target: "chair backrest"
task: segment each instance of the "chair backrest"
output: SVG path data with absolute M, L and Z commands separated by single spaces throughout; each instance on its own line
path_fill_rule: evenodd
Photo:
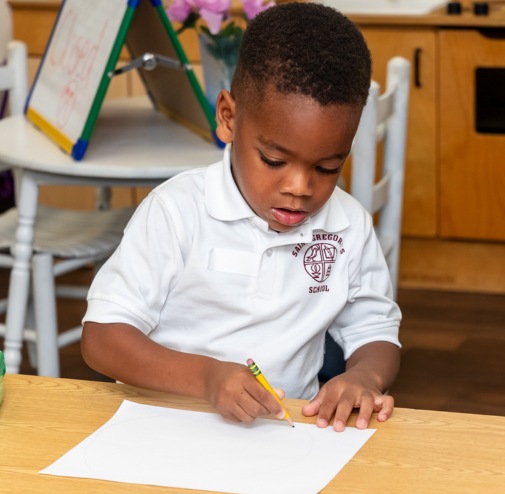
M 0 67 L 6 63 L 6 55 L 8 42 L 12 39 L 12 16 L 10 7 L 6 0 L 0 0 Z M 0 91 L 0 118 L 4 117 L 7 97 L 7 93 L 1 90 Z
M 353 144 L 350 193 L 373 215 L 378 214 L 375 228 L 390 270 L 395 299 L 397 294 L 402 213 L 409 90 L 410 62 L 400 57 L 394 57 L 388 61 L 386 84 L 386 91 L 381 95 L 379 85 L 373 81 L 370 88 L 369 98 L 363 112 Z M 379 143 L 383 143 L 381 156 L 378 155 Z M 381 164 L 383 168 L 379 174 L 378 168 Z
M 10 115 L 18 115 L 23 113 L 28 91 L 27 60 L 27 49 L 25 43 L 18 41 L 10 41 L 7 46 L 7 61 L 6 65 L 0 67 L 0 92 L 4 91 L 8 91 L 8 107 Z

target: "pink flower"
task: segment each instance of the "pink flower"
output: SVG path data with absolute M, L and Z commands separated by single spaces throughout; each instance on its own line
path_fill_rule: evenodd
M 214 35 L 218 34 L 221 30 L 223 22 L 231 17 L 232 0 L 173 0 L 167 11 L 168 18 L 172 21 L 184 23 L 190 14 L 193 13 L 204 20 L 207 24 L 209 31 Z M 276 4 L 273 0 L 240 0 L 243 5 L 243 9 L 246 17 L 250 20 L 259 13 Z
M 257 0 L 241 0 L 243 5 L 243 9 L 246 16 L 250 20 L 258 14 L 263 11 L 275 5 L 275 1 Z
M 203 10 L 211 12 L 218 14 L 224 14 L 228 15 L 232 4 L 232 0 L 188 0 L 193 5 L 195 9 L 199 12 Z
M 167 14 L 170 20 L 178 22 L 184 22 L 186 18 L 187 18 L 191 11 L 191 7 L 190 3 L 186 0 L 173 0 L 170 6 L 167 10 Z
M 224 13 L 218 13 L 202 8 L 199 12 L 200 16 L 206 21 L 210 32 L 213 34 L 218 34 L 221 28 L 222 21 L 226 18 Z
M 209 29 L 212 34 L 218 34 L 221 28 L 222 22 L 230 16 L 229 12 L 232 4 L 232 0 L 188 0 L 192 4 L 194 9 L 207 24 Z

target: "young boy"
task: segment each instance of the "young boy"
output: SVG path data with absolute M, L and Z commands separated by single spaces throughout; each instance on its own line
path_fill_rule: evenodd
M 221 90 L 217 103 L 218 137 L 228 145 L 222 162 L 179 175 L 158 187 L 141 205 L 128 226 L 121 245 L 97 275 L 90 290 L 82 340 L 83 357 L 90 366 L 112 378 L 137 386 L 207 399 L 225 418 L 247 423 L 268 413 L 283 417 L 281 406 L 257 381 L 244 363 L 251 356 L 280 395 L 313 400 L 302 409 L 306 416 L 317 416 L 316 425 L 326 428 L 334 414 L 333 428 L 343 430 L 353 408 L 360 408 L 356 426 L 365 429 L 374 410 L 383 421 L 393 413 L 393 398 L 384 394 L 392 384 L 399 367 L 398 330 L 401 314 L 392 299 L 390 278 L 368 214 L 353 198 L 335 186 L 350 150 L 370 85 L 371 65 L 369 52 L 359 30 L 346 18 L 333 9 L 313 3 L 289 3 L 268 9 L 251 22 L 244 37 L 231 91 Z M 327 329 L 343 349 L 347 360 L 346 372 L 319 387 L 317 375 L 323 361 L 323 343 Z

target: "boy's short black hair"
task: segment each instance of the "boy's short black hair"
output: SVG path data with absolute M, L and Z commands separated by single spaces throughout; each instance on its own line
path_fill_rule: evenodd
M 231 87 L 232 96 L 241 104 L 257 103 L 268 86 L 283 94 L 297 94 L 309 96 L 323 106 L 334 104 L 365 105 L 368 95 L 371 77 L 371 59 L 369 50 L 361 33 L 355 24 L 335 9 L 316 3 L 299 3 L 295 2 L 274 6 L 262 12 L 251 21 L 244 34 L 241 46 L 239 59 Z

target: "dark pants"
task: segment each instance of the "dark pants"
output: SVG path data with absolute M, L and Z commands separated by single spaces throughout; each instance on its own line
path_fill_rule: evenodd
M 4 170 L 0 172 L 0 214 L 7 210 L 15 206 L 14 193 L 14 183 L 12 174 L 10 170 Z
M 326 333 L 325 340 L 325 351 L 323 365 L 319 373 L 319 381 L 323 383 L 344 372 L 346 363 L 344 359 L 343 351 L 328 333 Z
M 4 170 L 0 172 L 0 214 L 7 210 L 11 208 L 15 205 L 14 196 L 14 183 L 12 174 L 10 170 Z M 8 92 L 0 92 L 0 120 L 4 116 L 6 109 Z M 0 62 L 0 66 L 2 65 Z

